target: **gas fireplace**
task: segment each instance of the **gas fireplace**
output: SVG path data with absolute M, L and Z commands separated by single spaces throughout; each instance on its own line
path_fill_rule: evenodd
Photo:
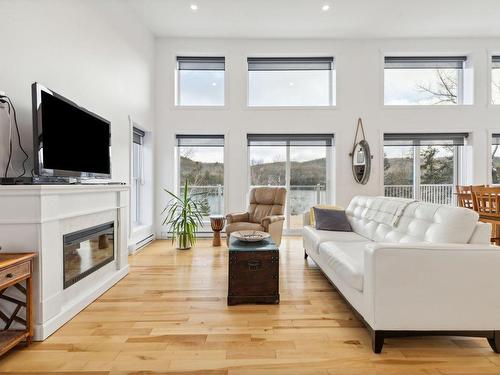
M 65 289 L 109 263 L 115 259 L 114 247 L 114 221 L 104 224 L 64 235 L 63 238 L 64 245 L 63 249 L 64 253 L 63 269 L 64 277 L 64 289 Z

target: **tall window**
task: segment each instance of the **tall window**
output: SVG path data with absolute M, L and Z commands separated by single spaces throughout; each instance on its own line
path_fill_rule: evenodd
M 492 56 L 492 60 L 491 83 L 491 96 L 492 104 L 500 104 L 500 56 Z
M 302 227 L 301 215 L 312 206 L 318 203 L 325 203 L 330 201 L 330 177 L 333 134 L 248 134 L 248 147 L 250 167 L 250 187 L 261 186 L 282 186 L 287 188 L 286 217 L 286 229 L 294 231 Z
M 335 74 L 333 57 L 323 57 L 305 58 L 248 58 L 248 106 L 330 106 L 335 105 Z
M 177 57 L 177 99 L 176 104 L 180 106 L 223 106 L 225 103 L 225 57 Z
M 465 56 L 421 57 L 402 57 L 386 56 L 384 68 L 384 104 L 389 105 L 447 105 L 470 104 L 472 96 L 465 88 L 471 85 L 464 85 L 464 65 L 467 59 Z
M 384 134 L 384 192 L 386 196 L 412 198 L 428 202 L 444 204 L 454 204 L 454 186 L 461 182 L 461 155 L 468 133 L 441 133 L 437 134 L 421 133 L 414 134 Z
M 133 144 L 132 159 L 133 168 L 132 166 L 131 209 L 131 216 L 133 225 L 138 225 L 142 223 L 141 214 L 141 208 L 142 204 L 141 199 L 141 189 L 144 183 L 144 140 L 145 132 L 135 127 L 133 129 Z
M 500 133 L 495 133 L 493 134 L 492 135 L 491 152 L 492 158 L 492 183 L 495 184 L 500 184 Z
M 224 214 L 224 135 L 177 135 L 177 146 L 179 178 L 179 193 L 183 194 L 185 182 L 188 182 L 190 193 L 200 194 L 202 199 L 207 216 L 211 214 Z

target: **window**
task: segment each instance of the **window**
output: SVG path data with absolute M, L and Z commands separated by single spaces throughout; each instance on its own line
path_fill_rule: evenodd
M 415 134 L 384 134 L 384 196 L 412 198 L 428 202 L 444 204 L 453 204 L 455 199 L 454 193 L 454 186 L 462 183 L 465 174 L 461 169 L 462 150 L 468 133 L 442 133 L 436 134 L 419 133 Z
M 317 57 L 313 58 L 248 58 L 248 106 L 330 106 L 335 105 L 335 74 L 333 57 Z
M 224 214 L 224 135 L 177 135 L 178 166 L 179 174 L 179 194 L 183 193 L 186 180 L 187 180 L 190 191 L 189 193 L 200 194 L 201 201 L 207 217 L 206 220 L 208 223 L 208 216 L 212 214 Z
M 132 222 L 134 226 L 142 224 L 141 216 L 142 216 L 141 208 L 142 204 L 141 198 L 142 192 L 142 187 L 144 183 L 144 140 L 145 132 L 139 129 L 134 127 L 133 132 L 132 169 L 131 214 Z
M 500 133 L 499 133 L 492 134 L 491 152 L 492 158 L 492 184 L 500 184 Z
M 286 217 L 286 227 L 287 231 L 299 230 L 302 226 L 302 214 L 315 204 L 330 202 L 330 177 L 333 134 L 247 134 L 250 169 L 249 172 L 250 186 L 282 186 L 287 188 Z
M 500 56 L 492 56 L 492 60 L 491 81 L 491 98 L 492 104 L 500 104 Z
M 471 85 L 465 85 L 464 66 L 467 59 L 465 56 L 447 57 L 398 57 L 386 56 L 384 68 L 384 105 L 446 105 L 471 104 L 471 95 L 465 87 L 472 89 Z
M 177 70 L 178 74 L 177 81 L 177 100 L 176 104 L 180 106 L 224 106 L 225 102 L 225 57 L 177 57 Z

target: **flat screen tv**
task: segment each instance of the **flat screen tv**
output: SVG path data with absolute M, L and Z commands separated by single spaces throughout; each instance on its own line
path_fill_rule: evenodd
M 33 121 L 35 172 L 38 176 L 57 177 L 98 178 L 111 178 L 111 123 L 103 118 L 87 110 L 49 89 L 37 83 L 33 83 L 32 89 Z

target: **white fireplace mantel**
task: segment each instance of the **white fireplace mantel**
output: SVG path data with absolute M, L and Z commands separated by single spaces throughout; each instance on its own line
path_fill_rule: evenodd
M 0 186 L 0 245 L 3 252 L 36 252 L 34 276 L 35 340 L 43 340 L 69 320 L 128 273 L 127 227 L 128 213 L 128 186 L 120 185 L 18 185 L 14 186 Z M 66 289 L 63 288 L 63 235 L 112 221 L 115 223 L 115 260 L 109 263 Z

